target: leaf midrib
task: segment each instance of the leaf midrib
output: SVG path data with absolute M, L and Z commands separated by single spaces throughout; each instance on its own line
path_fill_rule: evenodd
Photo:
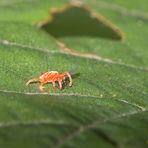
M 35 50 L 46 53 L 55 54 L 59 53 L 60 54 L 64 54 L 74 56 L 81 58 L 83 58 L 95 60 L 99 61 L 112 65 L 118 65 L 134 69 L 144 71 L 146 71 L 147 73 L 148 69 L 147 67 L 141 67 L 134 65 L 122 63 L 115 61 L 111 60 L 113 59 L 108 59 L 110 60 L 109 62 L 106 58 L 100 57 L 102 58 L 90 58 L 79 56 L 75 54 L 72 53 L 59 50 L 59 51 L 52 50 L 45 48 L 38 48 L 31 46 L 26 45 L 17 43 L 15 42 L 10 42 L 7 40 L 0 40 L 0 44 L 3 45 L 10 46 L 19 47 L 23 49 L 23 48 L 27 49 L 26 48 L 28 49 Z

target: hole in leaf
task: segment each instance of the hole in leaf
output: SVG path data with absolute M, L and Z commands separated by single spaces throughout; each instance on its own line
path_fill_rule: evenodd
M 62 37 L 67 36 L 65 37 L 74 36 L 85 36 L 100 37 L 105 38 L 118 40 L 122 40 L 123 38 L 123 33 L 114 25 L 109 21 L 99 14 L 94 12 L 88 8 L 83 6 L 69 5 L 61 9 L 57 9 L 55 8 L 51 10 L 51 17 L 44 21 L 42 21 L 38 23 L 38 27 L 39 27 L 55 37 Z

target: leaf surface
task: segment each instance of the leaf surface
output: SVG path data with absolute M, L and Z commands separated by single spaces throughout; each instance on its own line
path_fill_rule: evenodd
M 148 57 L 146 33 L 147 35 L 147 8 L 145 0 L 137 1 L 131 5 L 131 1 L 125 1 L 121 2 L 114 0 L 112 4 L 108 0 L 104 1 L 84 1 L 87 5 L 103 15 L 122 30 L 125 34 L 125 40 L 122 42 L 106 38 L 82 36 L 64 36 L 56 37 L 36 27 L 37 23 L 48 17 L 48 9 L 53 7 L 60 8 L 66 6 L 69 1 L 52 1 L 48 0 L 42 1 L 36 0 L 32 1 L 18 0 L 7 1 L 1 0 L 0 5 L 0 77 L 1 81 L 0 86 L 0 146 L 8 148 L 31 147 L 41 148 L 46 147 L 84 147 L 88 148 L 92 147 L 110 147 L 108 148 L 124 147 L 128 148 L 135 147 L 147 147 L 148 133 L 148 78 L 147 59 Z M 51 84 L 47 84 L 44 92 L 38 91 L 39 83 L 35 83 L 27 87 L 25 82 L 34 77 L 39 77 L 42 72 L 48 70 L 55 70 L 62 72 L 70 70 L 78 64 L 81 65 L 73 77 L 74 82 L 72 87 L 66 86 L 63 90 L 53 89 Z M 123 12 L 124 9 L 129 13 Z M 139 9 L 139 2 L 141 5 Z

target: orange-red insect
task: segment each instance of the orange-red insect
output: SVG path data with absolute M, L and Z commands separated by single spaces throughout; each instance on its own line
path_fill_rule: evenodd
M 56 71 L 46 71 L 48 72 L 44 72 L 39 78 L 34 78 L 29 80 L 26 84 L 27 85 L 28 85 L 33 82 L 40 82 L 40 84 L 39 88 L 42 92 L 45 87 L 43 85 L 47 83 L 52 83 L 52 84 L 55 89 L 56 83 L 57 81 L 59 85 L 60 90 L 61 88 L 62 90 L 62 84 L 68 77 L 69 79 L 69 86 L 72 86 L 72 81 L 73 83 L 71 76 L 69 72 L 67 72 L 61 73 L 61 74 Z

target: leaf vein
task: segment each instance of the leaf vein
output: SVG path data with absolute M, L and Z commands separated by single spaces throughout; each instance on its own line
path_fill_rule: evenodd
M 148 14 L 147 12 L 135 9 L 131 9 L 129 10 L 128 8 L 121 6 L 117 4 L 108 3 L 106 2 L 101 1 L 98 3 L 98 7 L 101 8 L 111 10 L 126 16 L 128 16 L 141 19 L 144 20 L 146 20 L 147 22 L 148 18 Z
M 59 96 L 57 97 L 62 96 L 71 96 L 82 97 L 87 98 L 85 97 L 89 98 L 88 97 L 96 99 L 106 99 L 101 97 L 103 96 L 88 95 L 81 94 L 75 93 L 45 93 L 47 92 L 41 93 L 36 93 L 22 92 L 13 91 L 5 90 L 0 90 L 0 92 L 5 93 L 19 94 L 23 95 L 36 96 L 40 95 L 44 96 L 42 95 L 49 96 Z M 136 108 L 140 109 L 141 111 L 145 111 L 148 109 L 143 107 L 138 104 L 129 102 L 126 100 L 113 98 L 113 100 L 115 100 L 119 102 L 127 104 L 135 107 Z
M 145 111 L 136 111 L 129 113 L 124 114 L 126 113 L 124 113 L 118 116 L 114 117 L 113 117 L 106 119 L 100 121 L 100 118 L 98 121 L 98 119 L 88 124 L 83 125 L 78 128 L 74 132 L 69 134 L 62 138 L 57 141 L 54 147 L 55 148 L 55 147 L 57 148 L 62 146 L 62 144 L 63 146 L 65 142 L 68 141 L 72 140 L 81 134 L 91 129 L 95 129 L 98 123 L 99 124 L 100 124 L 108 122 L 112 120 L 113 120 L 126 117 L 132 116 L 143 112 L 147 112 L 148 110 L 143 110 Z
M 95 60 L 100 61 L 113 65 L 118 65 L 130 68 L 144 71 L 148 71 L 148 68 L 146 67 L 141 67 L 129 64 L 121 63 L 116 61 L 110 60 L 112 59 L 108 59 L 95 55 L 86 54 L 82 54 L 75 52 L 70 52 L 60 51 L 62 50 L 58 51 L 51 50 L 49 49 L 37 48 L 30 46 L 25 45 L 16 43 L 14 42 L 10 42 L 7 40 L 0 40 L 0 44 L 2 44 L 8 46 L 15 46 L 23 48 L 28 48 L 32 50 L 35 50 L 47 53 L 55 54 L 58 53 L 63 54 L 70 55 L 82 58 L 90 59 L 94 59 Z

